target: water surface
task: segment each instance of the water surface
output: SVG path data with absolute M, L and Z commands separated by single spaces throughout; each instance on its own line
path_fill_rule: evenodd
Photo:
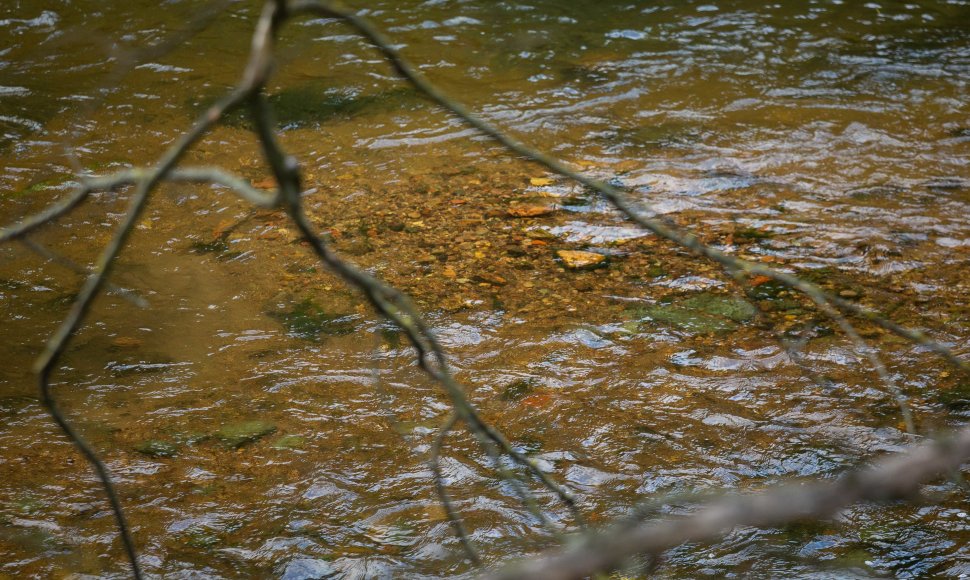
M 505 154 L 402 84 L 372 50 L 332 20 L 305 20 L 286 27 L 272 93 L 284 145 L 303 163 L 310 217 L 344 255 L 412 294 L 452 356 L 453 366 L 486 417 L 576 496 L 594 525 L 625 514 L 638 500 L 709 489 L 753 490 L 792 478 L 830 478 L 865 458 L 910 444 L 894 400 L 864 361 L 806 302 L 764 283 L 746 299 L 718 269 L 632 228 L 586 191 Z M 627 190 L 632 197 L 724 250 L 799 273 L 910 325 L 923 327 L 965 356 L 968 333 L 970 3 L 963 0 L 915 2 L 564 2 L 369 2 L 368 14 L 434 82 L 510 133 Z M 279 214 L 250 210 L 222 189 L 180 185 L 161 188 L 119 262 L 114 281 L 149 300 L 144 310 L 113 294 L 100 299 L 53 380 L 64 407 L 104 457 L 115 475 L 148 574 L 168 578 L 444 576 L 471 573 L 434 494 L 427 458 L 433 434 L 448 414 L 447 399 L 414 367 L 412 350 L 333 276 L 323 271 Z M 108 9 L 98 2 L 37 0 L 0 7 L 0 202 L 5 223 L 40 209 L 69 191 L 74 170 L 63 149 L 70 144 L 81 172 L 96 174 L 153 162 L 202 109 L 237 81 L 259 6 L 240 2 L 174 51 L 138 65 L 119 81 L 113 72 L 132 50 L 178 34 L 202 2 L 135 2 Z M 110 514 L 92 472 L 39 406 L 30 367 L 81 282 L 77 275 L 14 244 L 0 250 L 4 364 L 0 369 L 0 575 L 124 577 L 127 570 Z M 966 493 L 942 481 L 927 490 L 932 501 L 916 506 L 858 506 L 830 521 L 775 530 L 739 529 L 715 544 L 671 550 L 655 574 L 678 579 L 703 576 L 900 577 L 970 575 Z M 548 494 L 536 490 L 556 530 L 543 529 L 466 435 L 452 435 L 444 462 L 449 486 L 489 566 L 541 550 L 575 525 Z M 922 434 L 964 423 L 970 387 L 926 353 L 863 325 L 859 330 L 883 349 L 888 367 L 910 400 Z M 106 193 L 33 238 L 77 263 L 90 264 L 121 218 L 129 191 Z M 190 153 L 191 164 L 218 164 L 260 183 L 268 175 L 245 117 L 236 114 Z M 577 272 L 563 267 L 554 252 L 565 249 L 609 254 L 606 268 Z M 802 343 L 809 376 L 778 346 L 774 333 Z M 552 214 L 523 218 L 508 215 L 523 204 L 549 206 Z

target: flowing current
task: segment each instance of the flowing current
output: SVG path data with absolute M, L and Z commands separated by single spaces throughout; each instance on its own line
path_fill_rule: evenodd
M 892 392 L 833 324 L 796 296 L 761 280 L 747 297 L 717 268 L 634 228 L 589 192 L 505 153 L 401 82 L 375 51 L 337 21 L 304 18 L 283 28 L 270 95 L 283 146 L 301 161 L 309 218 L 342 255 L 411 294 L 447 350 L 457 376 L 487 420 L 577 498 L 591 525 L 605 524 L 641 501 L 715 490 L 752 491 L 793 478 L 828 479 L 874 455 L 896 452 L 919 439 L 906 434 Z M 622 189 L 639 203 L 728 252 L 797 273 L 910 326 L 921 327 L 966 357 L 970 271 L 970 1 L 689 2 L 381 0 L 355 3 L 433 83 L 512 135 Z M 147 574 L 165 578 L 351 578 L 473 575 L 435 493 L 427 456 L 450 407 L 442 390 L 419 372 L 405 340 L 317 262 L 281 214 L 253 210 L 221 188 L 180 184 L 161 187 L 121 257 L 111 281 L 148 302 L 143 308 L 111 289 L 99 299 L 52 380 L 61 405 L 113 472 Z M 209 104 L 232 88 L 244 66 L 259 5 L 234 2 L 199 31 L 186 32 L 208 6 L 198 1 L 7 0 L 0 11 L 0 214 L 8 224 L 66 196 L 78 177 L 152 164 Z M 112 517 L 93 472 L 42 409 L 31 365 L 68 310 L 82 278 L 63 262 L 90 267 L 122 218 L 130 190 L 107 191 L 31 238 L 61 260 L 14 243 L 0 249 L 0 578 L 125 577 L 128 572 Z M 919 505 L 855 506 L 831 520 L 772 529 L 739 528 L 710 545 L 686 545 L 670 551 L 652 574 L 661 577 L 962 577 L 970 574 L 970 520 L 966 491 L 940 480 Z M 552 528 L 538 522 L 467 434 L 457 431 L 445 442 L 445 481 L 487 566 L 495 567 L 553 546 L 576 525 L 548 491 L 533 488 Z M 893 380 L 909 399 L 921 435 L 954 429 L 970 416 L 970 383 L 922 350 L 860 324 L 860 333 L 880 348 Z M 246 115 L 234 112 L 187 156 L 186 163 L 223 167 L 266 187 L 271 182 Z M 562 251 L 607 256 L 596 269 L 571 269 Z M 657 517 L 690 512 L 694 504 L 676 498 Z M 147 50 L 174 37 L 170 51 Z M 776 336 L 802 353 L 791 357 Z

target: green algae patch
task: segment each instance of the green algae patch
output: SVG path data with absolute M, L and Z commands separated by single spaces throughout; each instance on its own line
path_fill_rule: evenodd
M 772 238 L 775 235 L 771 232 L 766 230 L 753 228 L 749 227 L 736 230 L 733 235 L 736 242 L 743 243 L 753 243 Z
M 284 129 L 315 127 L 331 121 L 345 120 L 365 115 L 415 109 L 426 106 L 426 101 L 415 89 L 403 87 L 368 93 L 336 89 L 327 82 L 313 81 L 296 86 L 288 87 L 267 96 L 278 124 Z M 245 111 L 237 111 L 228 114 L 221 119 L 222 124 L 231 127 L 253 129 L 251 118 Z M 196 110 L 205 109 L 217 100 L 213 95 L 189 105 Z
M 687 299 L 681 303 L 681 307 L 690 310 L 698 311 L 710 315 L 723 317 L 738 323 L 746 322 L 754 318 L 757 312 L 756 308 L 750 303 L 742 299 L 730 296 L 725 296 L 708 293 L 704 293 Z
M 16 198 L 29 196 L 41 192 L 58 188 L 62 186 L 74 177 L 70 174 L 56 174 L 46 179 L 36 181 L 19 190 L 8 195 L 8 197 L 12 197 Z
M 275 449 L 299 449 L 304 447 L 306 443 L 306 438 L 299 435 L 294 435 L 284 435 L 272 442 L 271 447 Z
M 290 335 L 300 338 L 311 340 L 315 340 L 323 336 L 337 336 L 349 334 L 355 331 L 357 317 L 353 315 L 342 315 L 330 313 L 313 301 L 307 299 L 296 304 L 290 310 L 270 312 L 269 316 L 281 323 L 287 330 Z
M 535 380 L 531 379 L 519 379 L 514 381 L 505 387 L 500 395 L 501 400 L 512 402 L 518 401 L 533 392 L 535 387 Z
M 224 425 L 215 433 L 215 437 L 228 447 L 237 448 L 241 447 L 247 444 L 252 443 L 275 432 L 277 428 L 275 424 L 260 420 L 253 420 Z
M 179 446 L 174 443 L 166 441 L 153 439 L 140 442 L 133 447 L 139 453 L 152 457 L 159 458 L 168 458 L 175 457 L 179 451 Z
M 637 318 L 647 318 L 654 322 L 673 327 L 678 330 L 692 334 L 715 334 L 729 332 L 737 328 L 740 324 L 752 320 L 757 312 L 755 306 L 743 299 L 731 296 L 711 293 L 703 293 L 684 298 L 676 299 L 670 302 L 658 304 L 643 308 L 638 308 L 632 312 Z
M 185 537 L 184 542 L 186 546 L 197 549 L 202 549 L 211 548 L 219 544 L 221 540 L 216 534 L 204 531 L 192 531 Z
M 221 237 L 210 241 L 197 241 L 192 243 L 189 248 L 192 253 L 201 254 L 221 254 L 229 251 L 229 246 L 227 241 Z
M 317 84 L 310 84 L 302 86 L 289 88 L 268 97 L 280 124 L 286 128 L 317 125 L 335 119 L 347 119 L 363 114 L 411 109 L 418 105 L 424 106 L 425 102 L 415 90 L 404 87 L 391 89 L 374 93 L 357 94 L 325 88 Z
M 936 391 L 936 397 L 937 401 L 953 411 L 961 411 L 970 408 L 970 381 L 963 381 L 950 388 L 943 388 Z

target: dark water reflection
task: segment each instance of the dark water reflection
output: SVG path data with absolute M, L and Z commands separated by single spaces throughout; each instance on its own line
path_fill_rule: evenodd
M 826 381 L 808 381 L 763 328 L 746 321 L 730 333 L 708 334 L 655 314 L 658 300 L 730 289 L 710 267 L 677 271 L 675 252 L 656 247 L 657 272 L 619 276 L 628 245 L 651 242 L 569 183 L 528 184 L 542 173 L 509 159 L 399 83 L 373 52 L 336 23 L 312 19 L 287 27 L 274 96 L 285 144 L 305 164 L 311 209 L 346 238 L 338 246 L 379 274 L 410 284 L 477 403 L 520 449 L 575 492 L 594 524 L 622 515 L 642 498 L 714 488 L 754 489 L 793 477 L 830 477 L 872 454 L 898 451 L 909 442 L 892 399 L 846 342 L 820 331 L 805 350 L 806 363 Z M 490 120 L 524 139 L 624 188 L 658 213 L 690 225 L 728 251 L 836 279 L 835 289 L 931 331 L 966 355 L 970 199 L 970 4 L 964 0 L 921 2 L 463 2 L 371 2 L 367 12 L 431 78 Z M 224 192 L 173 186 L 163 191 L 121 260 L 117 281 L 149 299 L 148 311 L 111 296 L 101 299 L 55 379 L 66 409 L 106 458 L 120 486 L 149 574 L 172 578 L 441 576 L 470 573 L 432 489 L 426 453 L 449 408 L 439 390 L 414 369 L 410 349 L 306 256 L 280 223 L 250 214 Z M 236 81 L 258 5 L 244 1 L 165 57 L 136 66 L 121 84 L 103 85 L 121 56 L 178 32 L 203 4 L 184 0 L 104 7 L 101 2 L 12 1 L 0 8 L 0 198 L 5 223 L 44 206 L 69 189 L 72 170 L 60 145 L 72 138 L 82 170 L 96 174 L 152 161 L 201 109 Z M 30 365 L 69 303 L 79 278 L 14 246 L 0 252 L 4 363 L 0 372 L 0 577 L 122 577 L 125 571 L 110 515 L 89 469 L 57 432 L 36 401 Z M 854 507 L 832 521 L 773 530 L 739 529 L 712 546 L 685 546 L 669 552 L 659 576 L 900 577 L 970 575 L 966 494 L 944 483 L 929 488 L 926 506 Z M 474 183 L 501 200 L 517 178 L 516 194 L 543 191 L 561 207 L 555 218 L 525 223 L 517 235 L 611 253 L 617 261 L 600 273 L 513 269 L 503 289 L 469 275 L 441 302 L 433 281 L 447 276 L 428 236 L 426 249 L 372 247 L 360 241 L 368 227 L 340 222 L 357 205 L 389 211 L 387 237 L 434 219 L 414 183 L 457 199 Z M 465 435 L 454 435 L 444 464 L 446 480 L 491 566 L 555 544 Z M 924 433 L 959 425 L 967 416 L 965 399 L 937 396 L 941 388 L 959 391 L 957 379 L 919 349 L 872 335 L 886 350 L 890 370 L 910 397 Z M 90 263 L 125 209 L 123 193 L 105 194 L 37 239 L 80 263 Z M 266 176 L 244 117 L 236 117 L 190 154 L 193 163 L 221 164 L 256 181 Z M 469 219 L 429 234 L 461 254 L 457 265 L 490 263 L 502 248 Z M 573 523 L 548 494 L 538 494 L 552 521 L 567 531 Z M 792 304 L 790 330 L 812 318 Z M 677 503 L 661 513 L 690 510 Z

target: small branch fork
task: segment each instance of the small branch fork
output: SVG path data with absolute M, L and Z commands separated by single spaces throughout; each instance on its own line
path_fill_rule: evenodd
M 49 381 L 71 339 L 82 324 L 96 295 L 105 287 L 113 265 L 155 189 L 162 181 L 219 184 L 258 207 L 283 209 L 323 263 L 352 286 L 361 291 L 373 307 L 401 329 L 415 349 L 418 366 L 443 388 L 454 409 L 436 436 L 429 455 L 436 489 L 468 558 L 478 566 L 482 562 L 445 487 L 440 458 L 446 436 L 461 422 L 476 439 L 504 480 L 508 480 L 525 505 L 541 523 L 549 523 L 530 490 L 504 466 L 503 455 L 532 476 L 568 508 L 581 528 L 584 522 L 572 495 L 511 445 L 505 436 L 482 418 L 452 374 L 440 343 L 406 295 L 339 257 L 314 230 L 301 207 L 301 179 L 297 161 L 281 148 L 263 90 L 273 71 L 273 54 L 277 33 L 286 19 L 309 14 L 342 20 L 371 42 L 406 81 L 477 130 L 518 154 L 600 193 L 633 223 L 720 264 L 738 282 L 754 276 L 766 276 L 807 295 L 822 312 L 834 320 L 881 377 L 900 404 L 908 430 L 915 431 L 907 402 L 874 350 L 859 335 L 845 316 L 863 319 L 937 353 L 960 370 L 970 373 L 970 365 L 920 331 L 907 329 L 875 313 L 834 296 L 798 277 L 734 257 L 704 244 L 696 236 L 650 216 L 614 187 L 572 170 L 563 163 L 513 139 L 441 92 L 399 54 L 388 38 L 353 11 L 336 2 L 267 0 L 255 29 L 249 59 L 237 88 L 200 115 L 191 128 L 166 151 L 155 166 L 84 179 L 69 196 L 49 208 L 0 230 L 0 242 L 19 240 L 52 257 L 26 237 L 33 231 L 69 213 L 96 192 L 134 186 L 125 216 L 81 287 L 65 319 L 48 342 L 35 365 L 42 401 L 55 421 L 97 472 L 117 522 L 122 542 L 136 580 L 143 577 L 132 535 L 107 466 L 61 411 Z M 959 432 L 951 442 L 926 445 L 828 485 L 778 487 L 756 495 L 712 502 L 688 518 L 645 524 L 631 520 L 599 534 L 588 534 L 581 543 L 532 563 L 503 571 L 494 578 L 573 578 L 615 568 L 635 553 L 656 555 L 680 543 L 714 538 L 739 525 L 771 526 L 806 517 L 825 517 L 856 501 L 911 497 L 921 483 L 958 468 L 970 457 L 970 430 Z M 254 119 L 256 132 L 279 189 L 273 192 L 257 189 L 244 179 L 214 167 L 177 167 L 187 151 L 229 111 L 246 106 Z

